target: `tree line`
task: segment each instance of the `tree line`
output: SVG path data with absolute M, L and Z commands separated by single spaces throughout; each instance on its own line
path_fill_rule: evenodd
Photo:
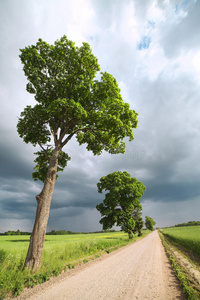
M 5 235 L 9 236 L 16 235 L 29 235 L 32 233 L 28 232 L 26 232 L 20 231 L 19 229 L 15 231 L 9 230 L 3 233 L 0 233 L 0 235 Z
M 200 226 L 200 221 L 188 221 L 190 222 L 178 224 L 173 227 L 177 227 L 192 226 Z
M 76 232 L 61 230 L 55 231 L 57 230 L 52 230 L 51 232 L 47 232 L 46 235 L 63 235 L 74 234 L 78 234 L 81 232 Z M 31 232 L 27 232 L 21 231 L 18 229 L 19 230 L 15 231 L 10 230 L 6 232 L 2 233 L 0 233 L 0 235 L 5 235 L 9 236 L 16 235 L 31 235 Z
M 105 233 L 110 232 L 110 233 L 114 232 L 118 232 L 118 230 L 112 229 L 108 229 L 106 230 L 97 231 L 87 232 L 75 232 L 68 230 L 69 231 L 63 230 L 53 230 L 49 232 L 46 232 L 46 235 L 67 235 L 84 234 L 101 233 Z M 31 232 L 20 231 L 19 229 L 15 231 L 11 230 L 9 230 L 3 233 L 0 233 L 0 236 L 10 236 L 27 235 L 31 235 Z M 138 229 L 138 228 L 136 225 L 133 232 L 136 233 Z M 147 224 L 145 229 L 143 226 L 143 230 L 147 229 L 152 230 L 154 229 L 147 228 L 148 226 Z M 138 234 L 138 235 L 142 235 L 143 234 Z M 142 219 L 143 225 L 144 223 Z M 147 218 L 146 216 L 145 220 Z M 122 228 L 121 231 L 123 231 Z M 139 231 L 137 232 L 139 233 Z M 145 223 L 146 225 L 146 222 Z

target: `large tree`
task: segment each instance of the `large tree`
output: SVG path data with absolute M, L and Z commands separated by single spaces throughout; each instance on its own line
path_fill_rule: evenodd
M 124 137 L 128 137 L 131 142 L 134 138 L 132 130 L 137 127 L 137 114 L 128 104 L 123 101 L 116 79 L 106 72 L 102 73 L 97 77 L 97 72 L 101 70 L 97 59 L 93 54 L 88 43 L 83 43 L 81 47 L 77 47 L 64 36 L 51 45 L 40 39 L 36 44 L 21 49 L 20 59 L 23 64 L 23 69 L 28 81 L 27 86 L 27 91 L 35 96 L 36 103 L 33 107 L 27 106 L 21 114 L 17 126 L 18 134 L 27 143 L 40 147 L 40 151 L 36 152 L 35 166 L 33 174 L 33 180 L 40 180 L 44 182 L 43 188 L 40 194 L 36 196 L 37 206 L 35 221 L 25 264 L 28 268 L 36 270 L 40 267 L 43 247 L 53 191 L 58 171 L 63 171 L 70 157 L 62 150 L 74 136 L 80 145 L 87 144 L 87 150 L 91 150 L 94 155 L 100 155 L 104 149 L 112 154 L 125 153 Z
M 135 227 L 135 221 L 133 217 L 133 212 L 137 209 L 141 210 L 142 208 L 140 201 L 143 194 L 146 189 L 143 183 L 132 177 L 129 173 L 125 172 L 118 171 L 107 175 L 101 178 L 99 183 L 97 185 L 99 194 L 105 190 L 105 192 L 108 191 L 105 195 L 103 202 L 96 206 L 97 210 L 101 213 L 102 219 L 101 217 L 100 223 L 103 224 L 103 228 L 104 230 L 112 228 L 114 225 L 121 226 L 122 230 L 128 233 L 130 240 L 133 236 L 133 231 Z

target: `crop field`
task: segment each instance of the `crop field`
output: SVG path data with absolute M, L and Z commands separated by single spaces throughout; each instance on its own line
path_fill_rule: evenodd
M 190 251 L 198 257 L 200 258 L 200 226 L 188 226 L 184 227 L 175 227 L 162 229 L 161 232 L 173 242 L 177 245 L 183 247 L 186 251 Z
M 109 253 L 113 248 L 122 246 L 130 243 L 127 233 L 122 232 L 110 232 L 106 233 L 82 234 L 60 235 L 46 235 L 41 268 L 37 274 L 33 273 L 28 270 L 22 271 L 29 243 L 30 236 L 25 236 L 21 235 L 17 236 L 0 236 L 0 300 L 3 299 L 6 294 L 10 292 L 14 295 L 18 295 L 22 291 L 25 286 L 30 287 L 46 281 L 52 276 L 56 276 L 68 268 L 74 268 L 77 262 L 81 260 L 85 263 L 92 257 L 98 257 L 103 252 Z M 135 235 L 133 240 L 131 242 L 139 238 Z M 143 236 L 149 233 L 149 231 L 145 231 Z

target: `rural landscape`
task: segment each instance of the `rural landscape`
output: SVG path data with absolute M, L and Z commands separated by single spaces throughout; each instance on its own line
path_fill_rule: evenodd
M 0 261 L 1 265 L 0 274 L 0 300 L 5 299 L 9 296 L 16 297 L 22 293 L 27 287 L 30 291 L 35 286 L 39 285 L 49 280 L 53 277 L 59 276 L 64 273 L 69 273 L 82 265 L 86 266 L 90 261 L 94 261 L 101 257 L 108 257 L 118 249 L 122 249 L 127 245 L 134 244 L 138 239 L 142 239 L 149 235 L 153 231 L 147 230 L 142 230 L 142 236 L 138 237 L 138 233 L 134 235 L 133 239 L 129 239 L 127 233 L 113 230 L 99 233 L 84 233 L 86 234 L 60 231 L 47 233 L 45 241 L 41 269 L 37 272 L 32 272 L 27 269 L 23 271 L 23 267 L 29 242 L 30 236 L 19 232 L 8 232 L 0 236 Z M 200 239 L 200 225 L 193 226 L 199 222 L 188 222 L 189 225 L 166 228 L 159 229 L 161 239 L 172 265 L 179 282 L 181 288 L 184 292 L 186 299 L 199 299 L 200 297 Z
M 200 187 L 199 183 L 200 173 L 199 160 L 200 138 L 199 102 L 200 88 L 200 1 L 192 0 L 72 0 L 0 0 L 1 58 L 0 91 L 1 106 L 0 115 L 0 300 L 98 300 L 102 299 L 117 300 L 200 300 Z
M 2 296 L 11 291 L 16 297 L 22 291 L 23 287 L 32 287 L 35 285 L 49 280 L 51 276 L 58 276 L 63 270 L 75 268 L 75 266 L 81 262 L 86 263 L 90 259 L 94 259 L 106 251 L 108 253 L 129 243 L 129 240 L 124 232 L 104 232 L 106 233 L 55 235 L 47 235 L 46 237 L 41 269 L 40 269 L 39 273 L 35 274 L 27 271 L 23 272 L 23 267 L 30 237 L 26 235 L 18 235 L 10 236 L 6 235 L 0 237 L 1 252 L 1 267 L 0 274 L 1 300 Z

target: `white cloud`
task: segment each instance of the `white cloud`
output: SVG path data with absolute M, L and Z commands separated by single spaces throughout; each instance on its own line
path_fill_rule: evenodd
M 191 59 L 192 63 L 192 64 L 196 74 L 196 76 L 199 82 L 200 82 L 200 51 L 198 50 L 193 56 L 192 61 Z
M 68 4 L 69 13 L 69 17 L 66 21 L 66 25 L 67 33 L 70 39 L 74 40 L 78 46 L 81 46 L 82 42 L 86 39 L 88 38 L 88 34 L 92 36 L 94 34 L 95 30 L 95 23 L 94 21 L 95 15 L 94 11 L 90 6 L 88 1 L 74 0 L 76 1 L 69 1 Z

